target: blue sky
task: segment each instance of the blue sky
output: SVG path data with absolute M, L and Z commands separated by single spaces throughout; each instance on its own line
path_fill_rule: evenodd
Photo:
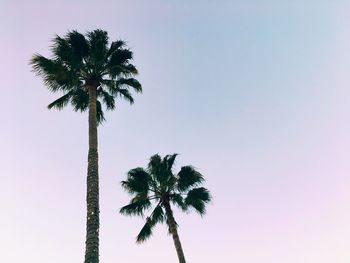
M 350 258 L 348 247 L 350 211 L 349 178 L 350 166 L 348 160 L 350 145 L 349 135 L 350 38 L 348 13 L 349 5 L 346 1 L 179 1 L 105 1 L 96 2 L 76 1 L 36 1 L 5 1 L 0 12 L 2 42 L 0 70 L 3 74 L 2 89 L 5 100 L 0 104 L 2 125 L 0 132 L 3 143 L 0 201 L 4 216 L 0 217 L 0 224 L 6 226 L 0 244 L 7 262 L 77 262 L 83 258 L 85 229 L 85 189 L 87 150 L 87 115 L 72 112 L 70 106 L 61 112 L 47 110 L 46 106 L 59 95 L 50 93 L 31 71 L 28 61 L 35 52 L 50 57 L 50 40 L 56 34 L 61 35 L 72 29 L 84 32 L 97 28 L 108 30 L 111 40 L 124 39 L 133 51 L 145 93 L 135 96 L 135 106 L 121 101 L 116 111 L 107 113 L 107 121 L 99 130 L 101 186 L 101 262 L 135 262 L 148 259 L 154 262 L 177 262 L 176 253 L 165 226 L 159 226 L 151 240 L 140 246 L 133 242 L 144 221 L 121 216 L 116 211 L 130 199 L 119 184 L 129 169 L 145 165 L 152 154 L 180 153 L 176 167 L 191 163 L 202 172 L 207 180 L 206 186 L 213 192 L 214 200 L 203 219 L 194 214 L 186 215 L 175 212 L 186 257 L 188 262 L 224 262 L 347 263 Z

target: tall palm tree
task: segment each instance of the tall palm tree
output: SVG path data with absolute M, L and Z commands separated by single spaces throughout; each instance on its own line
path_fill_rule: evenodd
M 99 263 L 99 186 L 98 163 L 98 143 L 97 128 L 98 124 L 105 120 L 102 105 L 103 101 L 107 110 L 115 110 L 115 99 L 120 97 L 131 103 L 135 102 L 130 92 L 130 88 L 137 92 L 141 92 L 142 88 L 139 82 L 133 78 L 138 73 L 136 67 L 131 63 L 133 54 L 121 40 L 109 43 L 108 33 L 100 29 L 88 32 L 84 35 L 76 31 L 70 31 L 63 37 L 57 36 L 53 39 L 52 52 L 54 56 L 50 59 L 36 53 L 30 61 L 34 71 L 41 76 L 48 89 L 54 93 L 61 92 L 62 96 L 48 105 L 49 109 L 55 108 L 60 110 L 70 103 L 75 111 L 83 112 L 88 110 L 89 138 L 87 181 L 87 215 L 86 238 L 85 263 Z
M 185 258 L 177 230 L 177 224 L 173 215 L 172 204 L 186 211 L 192 208 L 201 215 L 205 215 L 205 205 L 211 200 L 211 196 L 208 190 L 203 187 L 196 187 L 205 181 L 203 176 L 191 166 L 183 166 L 177 174 L 173 174 L 173 167 L 177 154 L 167 155 L 162 159 L 158 154 L 151 156 L 147 169 L 141 168 L 136 168 L 129 171 L 127 175 L 127 180 L 121 182 L 123 188 L 133 196 L 129 204 L 120 209 L 120 213 L 126 215 L 130 215 L 144 216 L 144 212 L 150 209 L 154 201 L 155 207 L 150 215 L 146 218 L 146 222 L 137 237 L 137 243 L 141 243 L 148 239 L 152 234 L 152 230 L 157 223 L 167 223 L 169 232 L 172 236 L 178 257 L 180 263 L 186 263 Z

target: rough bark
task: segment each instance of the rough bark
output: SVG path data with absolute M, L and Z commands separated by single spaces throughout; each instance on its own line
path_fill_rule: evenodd
M 86 237 L 86 242 L 85 259 L 84 263 L 99 263 L 99 187 L 98 164 L 98 157 L 97 132 L 96 95 L 96 87 L 90 85 L 89 90 L 89 114 L 88 118 L 89 126 L 89 145 L 88 160 L 87 183 L 87 195 L 86 199 L 87 205 L 87 214 Z
M 173 218 L 173 213 L 170 206 L 169 202 L 165 202 L 164 205 L 167 218 L 167 223 L 169 227 L 170 232 L 173 238 L 174 243 L 177 253 L 179 261 L 179 263 L 186 263 L 183 251 L 179 237 L 177 230 L 177 228 L 174 217 Z

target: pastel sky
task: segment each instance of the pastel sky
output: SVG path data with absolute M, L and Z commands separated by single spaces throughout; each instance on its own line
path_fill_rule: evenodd
M 132 262 L 178 263 L 174 246 L 165 226 L 158 226 L 152 238 L 145 244 L 135 245 L 135 237 L 143 224 L 142 219 L 124 217 L 118 214 L 118 209 L 129 201 L 129 195 L 121 190 L 120 183 L 129 169 L 145 165 L 152 154 L 180 153 L 175 168 L 191 163 L 204 175 L 214 198 L 205 217 L 174 211 L 187 261 L 191 263 L 233 262 L 250 263 L 350 263 L 350 118 L 350 33 L 349 0 L 239 0 L 163 1 L 157 0 L 45 1 L 3 0 L 0 9 L 1 34 L 0 63 L 2 99 L 0 104 L 2 149 L 1 154 L 0 192 L 1 260 L 10 263 L 29 262 L 74 263 L 83 261 L 85 234 L 85 200 L 87 153 L 87 114 L 74 113 L 69 106 L 62 111 L 49 110 L 45 107 L 59 95 L 49 92 L 38 77 L 33 74 L 28 63 L 34 52 L 50 57 L 51 38 L 73 29 L 84 32 L 98 28 L 108 30 L 111 40 L 124 39 L 133 51 L 144 93 L 136 96 L 133 107 L 120 100 L 116 111 L 106 113 L 107 122 L 99 128 L 101 227 L 100 262 Z

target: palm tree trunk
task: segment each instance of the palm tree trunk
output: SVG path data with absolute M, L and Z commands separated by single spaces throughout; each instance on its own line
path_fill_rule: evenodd
M 186 263 L 183 251 L 179 237 L 177 230 L 177 228 L 174 217 L 173 218 L 173 213 L 170 206 L 169 202 L 164 202 L 164 205 L 166 213 L 167 219 L 167 223 L 169 227 L 170 232 L 172 235 L 174 243 L 177 253 L 179 261 L 179 263 Z
M 86 237 L 86 242 L 85 259 L 84 263 L 99 263 L 99 187 L 98 164 L 98 159 L 97 126 L 96 101 L 97 101 L 96 92 L 96 87 L 92 86 L 89 86 L 89 114 L 88 118 L 89 124 L 89 145 L 88 160 L 87 183 L 87 195 L 86 199 L 87 205 L 87 214 Z

